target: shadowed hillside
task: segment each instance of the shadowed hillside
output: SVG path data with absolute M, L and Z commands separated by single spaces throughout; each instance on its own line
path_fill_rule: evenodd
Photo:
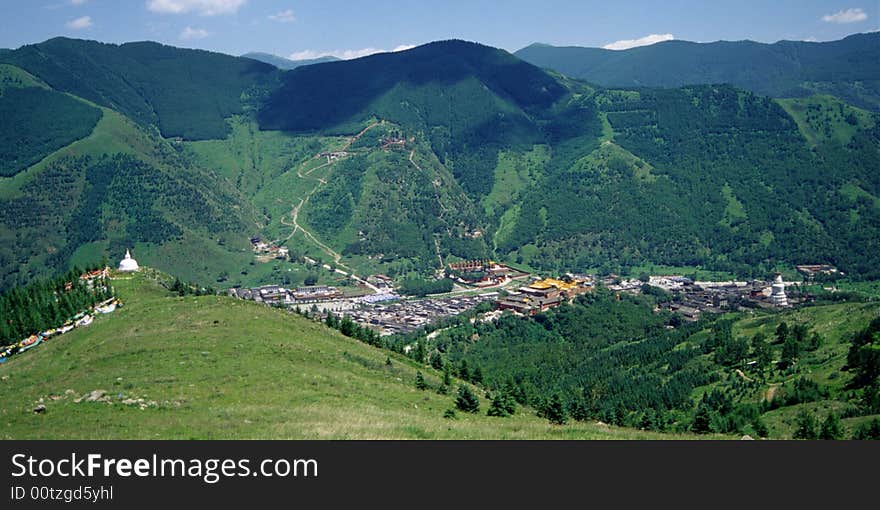
M 140 42 L 118 45 L 64 38 L 54 38 L 39 44 L 25 46 L 0 56 L 1 61 L 13 64 L 40 78 L 56 90 L 73 94 L 103 106 L 117 110 L 142 125 L 156 124 L 166 138 L 178 136 L 190 139 L 220 138 L 229 133 L 224 118 L 243 111 L 242 96 L 257 94 L 276 78 L 277 69 L 264 63 L 201 50 L 182 49 L 151 42 Z

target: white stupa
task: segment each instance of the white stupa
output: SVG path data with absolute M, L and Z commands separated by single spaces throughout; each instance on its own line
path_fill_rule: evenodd
M 134 272 L 139 270 L 139 266 L 136 260 L 131 257 L 129 250 L 127 250 L 124 259 L 121 260 L 119 264 L 119 271 L 126 272 Z
M 785 286 L 781 274 L 777 274 L 774 282 L 771 287 L 770 302 L 776 306 L 782 307 L 786 307 L 789 305 L 785 291 Z

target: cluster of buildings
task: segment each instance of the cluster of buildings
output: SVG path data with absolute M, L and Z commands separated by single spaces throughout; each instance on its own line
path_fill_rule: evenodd
M 496 309 L 501 310 L 509 310 L 519 314 L 530 316 L 546 311 L 563 303 L 572 301 L 575 297 L 591 291 L 594 285 L 593 281 L 585 277 L 577 278 L 570 277 L 565 280 L 548 278 L 534 282 L 515 291 L 510 292 L 496 301 Z
M 502 285 L 512 280 L 527 278 L 530 274 L 490 260 L 470 260 L 448 264 L 446 274 L 459 284 L 477 287 L 488 287 Z
M 333 152 L 324 152 L 319 154 L 319 157 L 326 158 L 328 163 L 345 157 L 349 154 L 345 151 L 335 151 Z
M 389 137 L 380 139 L 379 144 L 381 149 L 385 150 L 394 149 L 405 149 L 407 141 L 404 137 L 398 137 L 393 136 Z
M 476 295 L 415 300 L 400 300 L 389 303 L 378 303 L 368 304 L 364 301 L 359 307 L 346 311 L 346 315 L 359 324 L 375 329 L 382 335 L 409 333 L 440 319 L 457 315 L 469 310 L 484 302 L 490 302 L 495 300 L 499 294 L 493 292 Z
M 253 251 L 257 255 L 267 259 L 275 258 L 280 259 L 286 259 L 289 255 L 289 249 L 284 246 L 280 246 L 264 242 L 260 237 L 255 236 L 250 239 Z
M 816 264 L 814 265 L 800 265 L 796 266 L 796 270 L 808 280 L 812 280 L 819 276 L 842 276 L 845 274 L 837 269 L 837 268 L 831 265 L 823 264 Z
M 756 308 L 786 308 L 802 302 L 803 297 L 791 298 L 786 293 L 787 283 L 783 281 L 782 275 L 778 274 L 772 282 L 761 281 L 695 282 L 685 277 L 651 277 L 648 284 L 671 293 L 675 298 L 671 301 L 663 303 L 659 307 L 678 313 L 687 321 L 697 321 L 703 313 L 718 313 L 734 310 L 746 310 Z M 618 284 L 625 291 L 640 292 L 643 282 L 639 282 L 638 288 L 633 288 L 632 281 Z
M 295 306 L 337 300 L 343 298 L 343 294 L 338 288 L 330 286 L 305 286 L 294 289 L 287 289 L 277 285 L 268 285 L 254 288 L 232 288 L 228 290 L 228 294 L 233 297 L 274 305 Z

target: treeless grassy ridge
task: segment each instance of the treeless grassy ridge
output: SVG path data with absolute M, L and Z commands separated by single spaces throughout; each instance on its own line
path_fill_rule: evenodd
M 445 410 L 453 407 L 454 391 L 442 396 L 432 390 L 418 391 L 414 385 L 416 370 L 422 369 L 431 388 L 440 384 L 440 374 L 393 354 L 388 365 L 389 353 L 345 337 L 318 324 L 269 307 L 218 296 L 176 297 L 142 275 L 113 281 L 126 306 L 110 315 L 98 317 L 91 326 L 73 331 L 0 365 L 0 421 L 3 439 L 129 439 L 228 439 L 237 438 L 320 439 L 623 439 L 688 438 L 587 423 L 554 426 L 522 409 L 512 418 L 495 418 L 484 415 L 489 403 L 481 394 L 481 415 L 458 414 L 456 419 L 442 418 Z M 94 390 L 105 390 L 107 401 L 75 401 Z M 42 400 L 47 412 L 35 415 L 32 410 Z

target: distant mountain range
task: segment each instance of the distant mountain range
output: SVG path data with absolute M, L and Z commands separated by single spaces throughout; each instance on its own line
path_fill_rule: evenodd
M 834 94 L 860 107 L 880 110 L 880 67 L 877 62 L 880 45 L 880 32 L 850 35 L 842 40 L 827 42 L 780 41 L 771 45 L 750 41 L 699 43 L 683 41 L 670 41 L 624 50 L 576 47 L 556 47 L 544 44 L 534 44 L 515 52 L 516 56 L 540 67 L 552 69 L 570 77 L 582 79 L 603 86 L 630 87 L 676 87 L 695 84 L 729 83 L 760 94 L 775 97 L 802 97 L 816 92 Z
M 115 258 L 134 245 L 138 260 L 188 279 L 231 285 L 290 279 L 294 273 L 255 264 L 248 238 L 255 235 L 293 247 L 292 253 L 341 264 L 364 274 L 426 274 L 449 260 L 493 257 L 551 272 L 604 270 L 622 273 L 649 264 L 712 268 L 755 277 L 795 263 L 829 263 L 852 275 L 880 277 L 880 115 L 854 105 L 870 103 L 880 66 L 876 33 L 829 43 L 666 43 L 621 52 L 575 49 L 563 53 L 596 55 L 594 64 L 551 73 L 504 51 L 471 42 L 442 40 L 409 50 L 286 70 L 252 59 L 144 42 L 119 45 L 61 38 L 0 53 L 0 116 L 13 121 L 0 125 L 0 199 L 0 288 L 103 255 Z M 532 46 L 517 53 L 527 58 L 558 49 Z M 572 78 L 575 69 L 592 73 L 587 82 Z
M 240 56 L 256 60 L 270 64 L 280 69 L 289 70 L 302 66 L 337 61 L 341 59 L 330 55 L 320 57 L 313 59 L 293 60 L 275 55 L 266 53 L 256 52 L 251 52 Z

